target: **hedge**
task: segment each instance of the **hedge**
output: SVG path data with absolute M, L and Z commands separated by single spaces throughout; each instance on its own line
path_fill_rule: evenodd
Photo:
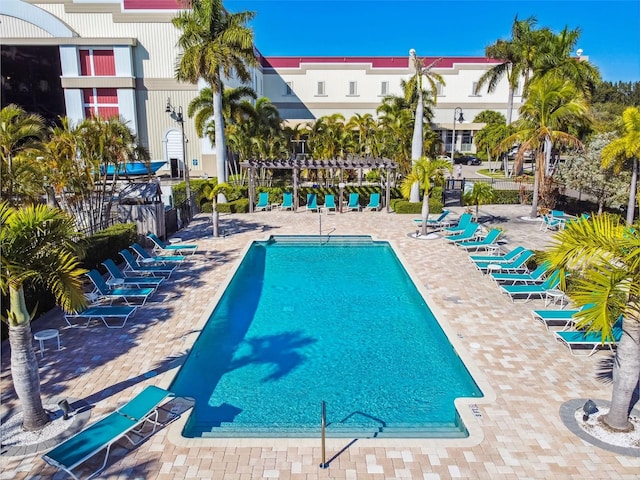
M 100 264 L 108 258 L 115 259 L 119 259 L 119 251 L 125 249 L 138 240 L 137 225 L 133 223 L 116 224 L 89 237 L 86 239 L 88 245 L 87 252 L 83 262 L 83 266 L 88 269 L 102 268 Z

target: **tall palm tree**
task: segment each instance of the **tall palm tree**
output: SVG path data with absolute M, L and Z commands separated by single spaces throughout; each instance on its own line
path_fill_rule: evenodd
M 404 98 L 388 96 L 384 98 L 382 103 L 377 109 L 379 128 L 378 133 L 381 144 L 379 148 L 381 155 L 390 158 L 399 164 L 399 174 L 408 174 L 411 170 L 411 143 L 414 120 L 411 110 L 407 107 L 407 103 Z
M 588 109 L 587 103 L 570 81 L 563 81 L 556 77 L 544 77 L 531 83 L 527 100 L 520 110 L 521 117 L 516 124 L 517 132 L 503 140 L 499 146 L 500 150 L 505 150 L 515 143 L 520 144 L 519 152 L 516 158 L 515 172 L 524 158 L 524 152 L 530 150 L 535 152 L 536 172 L 535 176 L 531 215 L 532 219 L 537 216 L 539 190 L 544 187 L 547 174 L 547 165 L 546 156 L 549 152 L 549 145 L 557 145 L 582 147 L 580 140 L 574 136 L 561 130 L 571 122 L 585 122 Z
M 401 193 L 405 198 L 409 198 L 414 184 L 418 182 L 423 191 L 423 198 L 421 215 L 422 219 L 421 235 L 427 235 L 427 228 L 429 212 L 429 199 L 431 190 L 434 183 L 442 183 L 444 176 L 443 171 L 452 171 L 452 164 L 447 160 L 431 160 L 426 157 L 423 157 L 414 163 L 412 170 L 404 179 L 401 185 Z
M 15 104 L 10 104 L 0 110 L 0 186 L 2 198 L 12 201 L 14 194 L 14 188 L 17 179 L 14 165 L 14 161 L 21 156 L 30 155 L 34 158 L 41 154 L 43 140 L 46 132 L 44 119 L 38 115 L 28 113 Z
M 230 78 L 234 75 L 242 84 L 251 81 L 250 67 L 257 66 L 253 43 L 254 38 L 253 31 L 245 24 L 254 18 L 255 13 L 246 11 L 237 13 L 230 13 L 225 10 L 221 0 L 190 0 L 191 9 L 180 11 L 172 21 L 173 25 L 182 31 L 177 44 L 183 50 L 177 61 L 175 73 L 177 79 L 195 84 L 202 78 L 209 84 L 213 92 L 213 107 L 218 180 L 222 183 L 228 180 L 226 165 L 226 154 L 222 98 L 222 77 Z
M 42 404 L 37 360 L 32 347 L 32 336 L 30 324 L 30 314 L 25 303 L 24 286 L 28 284 L 43 286 L 55 295 L 56 300 L 66 312 L 82 308 L 85 304 L 82 286 L 82 276 L 86 271 L 80 267 L 79 257 L 82 253 L 81 245 L 73 240 L 78 237 L 72 219 L 60 210 L 45 205 L 29 206 L 22 209 L 15 209 L 4 201 L 0 205 L 0 289 L 10 298 L 6 318 L 9 328 L 9 339 L 11 347 L 11 369 L 14 387 L 23 409 L 23 427 L 27 430 L 40 430 L 50 421 Z
M 547 29 L 542 31 L 541 51 L 535 56 L 534 73 L 538 78 L 547 75 L 555 75 L 563 79 L 571 81 L 586 98 L 590 98 L 595 88 L 601 81 L 598 68 L 586 60 L 574 57 L 574 50 L 580 35 L 580 29 L 570 30 L 567 26 L 557 35 Z
M 620 171 L 626 164 L 631 163 L 631 181 L 626 220 L 628 224 L 633 223 L 637 191 L 638 176 L 640 153 L 640 109 L 637 107 L 629 107 L 622 113 L 623 136 L 613 141 L 603 149 L 602 154 L 603 166 L 606 168 L 613 165 L 615 171 Z
M 500 59 L 501 63 L 494 66 L 484 73 L 478 81 L 475 93 L 479 93 L 486 85 L 488 93 L 494 92 L 501 79 L 505 78 L 508 83 L 507 115 L 506 119 L 507 125 L 511 125 L 514 99 L 515 92 L 521 80 L 528 81 L 533 62 L 536 42 L 533 28 L 537 21 L 534 16 L 519 21 L 517 15 L 512 25 L 510 40 L 498 40 L 493 44 L 486 47 L 485 55 L 490 58 Z
M 621 223 L 617 215 L 604 214 L 595 216 L 590 220 L 582 220 L 570 223 L 553 237 L 551 248 L 545 253 L 553 268 L 559 268 L 568 273 L 574 272 L 576 279 L 568 294 L 578 306 L 596 305 L 592 308 L 586 308 L 577 325 L 591 331 L 602 332 L 603 340 L 612 338 L 612 327 L 619 314 L 623 314 L 623 333 L 616 352 L 616 360 L 613 364 L 613 386 L 610 410 L 604 417 L 604 422 L 615 430 L 627 430 L 630 424 L 628 420 L 631 404 L 640 374 L 640 236 L 637 229 L 632 229 Z

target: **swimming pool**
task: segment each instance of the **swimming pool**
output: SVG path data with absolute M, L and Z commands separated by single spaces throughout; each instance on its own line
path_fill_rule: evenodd
M 275 236 L 267 241 L 253 242 L 170 387 L 178 395 L 192 397 L 197 401 L 183 433 L 186 437 L 263 436 L 307 437 L 319 434 L 321 401 L 327 404 L 327 435 L 339 437 L 463 437 L 468 435 L 454 407 L 454 399 L 461 397 L 481 397 L 482 393 L 470 375 L 389 244 L 366 237 L 293 237 Z

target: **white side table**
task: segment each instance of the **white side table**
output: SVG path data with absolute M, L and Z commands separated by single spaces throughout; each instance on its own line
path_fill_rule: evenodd
M 556 305 L 559 302 L 561 308 L 564 308 L 566 298 L 565 294 L 562 290 L 556 289 L 552 289 L 545 292 L 545 307 L 552 304 Z
M 41 331 L 34 334 L 34 339 L 39 341 L 40 350 L 41 358 L 43 358 L 44 352 L 44 341 L 47 340 L 57 338 L 58 350 L 61 350 L 59 331 L 56 329 L 47 329 Z
M 500 245 L 496 245 L 490 244 L 492 245 L 488 245 L 484 246 L 485 249 L 488 255 L 494 256 L 498 256 L 499 253 L 501 248 Z
M 487 267 L 487 273 L 490 274 L 494 272 L 500 272 L 502 268 L 499 264 L 489 264 Z

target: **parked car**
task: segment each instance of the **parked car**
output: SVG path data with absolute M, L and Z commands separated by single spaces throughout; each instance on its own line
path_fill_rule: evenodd
M 482 161 L 477 157 L 470 155 L 464 155 L 466 156 L 456 157 L 454 159 L 454 164 L 479 165 L 481 165 Z

